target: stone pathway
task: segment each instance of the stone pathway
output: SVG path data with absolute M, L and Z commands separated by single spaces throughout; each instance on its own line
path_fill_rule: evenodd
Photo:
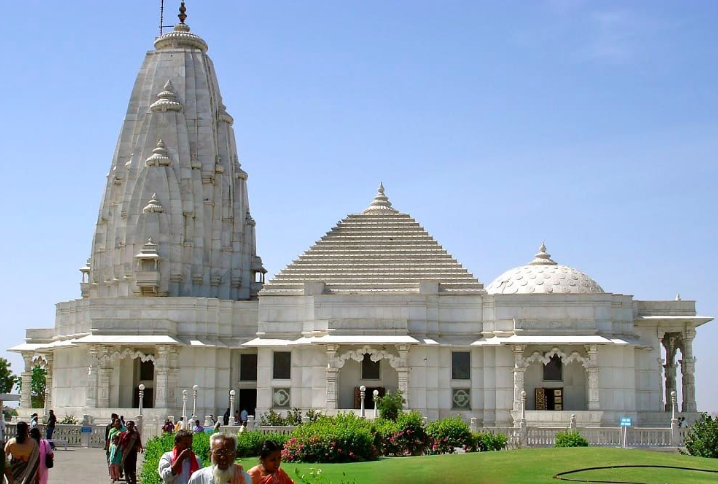
M 94 484 L 98 483 L 103 484 L 109 484 L 110 482 L 105 459 L 105 453 L 103 449 L 92 448 L 70 447 L 66 451 L 60 446 L 55 452 L 55 466 L 50 471 L 48 484 L 66 484 L 71 483 Z M 138 458 L 138 472 L 141 467 L 142 457 L 141 454 Z

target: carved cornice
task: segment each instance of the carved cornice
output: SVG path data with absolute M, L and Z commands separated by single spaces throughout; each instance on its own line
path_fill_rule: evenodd
M 339 356 L 333 357 L 330 362 L 331 366 L 337 368 L 342 368 L 345 364 L 347 360 L 351 359 L 362 363 L 365 354 L 369 354 L 371 361 L 376 362 L 382 359 L 387 359 L 392 367 L 394 369 L 404 366 L 404 360 L 397 356 L 387 352 L 387 351 L 373 348 L 367 345 L 366 345 L 361 348 L 349 351 Z
M 552 357 L 557 355 L 561 358 L 562 364 L 566 365 L 576 361 L 582 364 L 586 368 L 590 368 L 594 366 L 594 364 L 591 360 L 580 355 L 577 351 L 573 351 L 570 355 L 568 355 L 555 346 L 548 353 L 541 353 L 537 351 L 533 352 L 531 356 L 527 357 L 523 361 L 525 368 L 534 362 L 540 362 L 545 365 L 548 364 Z

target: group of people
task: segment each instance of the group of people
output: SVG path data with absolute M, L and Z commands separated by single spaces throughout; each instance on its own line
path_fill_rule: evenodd
M 47 484 L 49 475 L 49 470 L 54 464 L 54 453 L 50 442 L 42 437 L 40 430 L 37 425 L 31 428 L 27 422 L 17 422 L 17 437 L 8 440 L 3 449 L 3 454 L 0 459 L 0 476 L 4 476 L 9 484 Z M 5 437 L 1 434 L 0 441 Z
M 193 433 L 188 430 L 180 430 L 175 433 L 173 450 L 162 455 L 157 469 L 163 484 L 294 484 L 292 479 L 280 468 L 281 460 L 281 446 L 274 441 L 268 440 L 263 443 L 259 458 L 259 464 L 247 471 L 239 464 L 235 462 L 237 454 L 237 436 L 232 434 L 215 433 L 210 436 L 210 449 L 211 465 L 203 468 L 201 462 L 192 451 Z
M 222 418 L 215 419 L 214 415 L 209 415 L 208 419 L 212 428 L 205 428 L 196 417 L 191 417 L 186 423 L 184 416 L 180 417 L 175 424 L 170 418 L 166 419 L 162 427 L 163 433 L 175 433 L 183 430 L 187 430 L 194 433 L 205 432 L 218 431 L 222 425 L 229 426 L 230 410 L 228 407 Z M 236 422 L 240 425 L 246 427 L 249 416 L 247 410 L 244 408 L 241 412 L 237 410 L 234 417 Z
M 128 484 L 137 484 L 137 460 L 138 454 L 144 451 L 140 434 L 133 420 L 129 420 L 125 422 L 123 418 L 113 413 L 111 417 L 111 422 L 107 425 L 105 433 L 105 449 L 109 475 L 112 482 L 117 482 L 124 477 Z

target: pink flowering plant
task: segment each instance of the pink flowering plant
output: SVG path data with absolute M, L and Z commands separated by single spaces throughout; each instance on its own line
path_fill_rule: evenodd
M 474 440 L 470 428 L 459 416 L 447 418 L 430 423 L 427 427 L 427 432 L 430 438 L 430 444 L 427 453 L 432 454 L 439 454 L 454 453 L 457 447 L 465 449 L 474 447 Z
M 368 420 L 360 418 L 352 414 L 341 414 L 334 417 L 322 417 L 315 421 L 298 427 L 285 444 L 281 457 L 288 462 L 343 462 L 360 461 L 376 459 L 377 452 L 374 446 L 374 437 L 372 433 L 372 424 Z
M 396 422 L 390 420 L 380 419 L 375 422 L 375 442 L 378 448 L 384 456 L 399 456 L 422 455 L 429 444 L 428 436 L 425 429 L 422 415 L 417 412 L 413 411 L 399 414 Z

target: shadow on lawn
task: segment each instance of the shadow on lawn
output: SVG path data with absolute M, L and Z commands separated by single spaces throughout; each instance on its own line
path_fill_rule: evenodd
M 674 466 L 648 465 L 615 465 L 609 466 L 590 467 L 572 470 L 559 473 L 553 476 L 554 479 L 573 482 L 594 483 L 617 484 L 653 484 L 648 482 L 640 481 L 614 480 L 588 480 L 584 477 L 580 478 L 570 478 L 565 476 L 571 474 L 601 470 L 626 469 L 645 469 L 645 468 L 678 470 L 711 473 L 718 474 L 718 470 L 711 470 L 698 468 L 694 468 Z

